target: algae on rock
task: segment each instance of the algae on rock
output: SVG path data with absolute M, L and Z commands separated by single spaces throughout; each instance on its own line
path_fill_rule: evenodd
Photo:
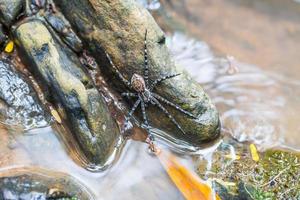
M 22 23 L 15 29 L 15 36 L 18 44 L 22 50 L 33 72 L 50 88 L 51 96 L 55 98 L 55 103 L 63 107 L 68 121 L 73 133 L 85 155 L 91 163 L 99 165 L 104 165 L 108 158 L 112 153 L 119 138 L 119 130 L 114 118 L 111 115 L 104 99 L 93 86 L 92 82 L 88 76 L 81 68 L 77 57 L 69 50 L 63 49 L 62 44 L 55 38 L 44 24 L 38 20 L 33 20 Z
M 200 176 L 213 181 L 215 185 L 215 188 L 219 194 L 224 199 L 248 199 L 263 200 L 267 199 L 271 200 L 284 199 L 300 199 L 300 186 L 299 182 L 300 174 L 300 153 L 290 151 L 283 149 L 270 149 L 265 152 L 259 153 L 260 160 L 254 161 L 251 155 L 249 148 L 247 144 L 238 143 L 235 141 L 230 141 L 230 143 L 225 142 L 220 145 L 216 152 L 214 152 L 210 169 L 206 171 L 207 167 L 203 167 L 199 168 L 199 172 Z M 225 150 L 232 147 L 237 150 L 235 153 L 231 152 L 231 154 Z

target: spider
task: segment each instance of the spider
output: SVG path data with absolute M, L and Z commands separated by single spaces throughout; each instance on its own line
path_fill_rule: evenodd
M 135 97 L 137 99 L 133 105 L 126 118 L 125 125 L 132 117 L 132 116 L 139 105 L 141 105 L 142 114 L 143 118 L 143 124 L 147 132 L 150 143 L 154 142 L 154 138 L 150 131 L 150 128 L 146 112 L 146 108 L 150 105 L 154 105 L 158 107 L 176 126 L 184 135 L 185 133 L 182 128 L 171 114 L 167 110 L 161 103 L 161 102 L 172 107 L 190 117 L 195 119 L 198 118 L 191 113 L 183 109 L 178 105 L 173 103 L 154 92 L 153 91 L 156 85 L 168 79 L 170 79 L 180 75 L 179 73 L 175 74 L 167 75 L 159 78 L 150 83 L 149 78 L 148 54 L 147 45 L 147 29 L 145 33 L 144 44 L 144 72 L 143 76 L 137 73 L 134 73 L 131 78 L 130 81 L 126 80 L 124 76 L 120 72 L 111 60 L 110 56 L 106 52 L 106 55 L 111 65 L 118 76 L 121 80 L 132 92 L 125 92 L 121 94 L 124 97 L 130 98 Z

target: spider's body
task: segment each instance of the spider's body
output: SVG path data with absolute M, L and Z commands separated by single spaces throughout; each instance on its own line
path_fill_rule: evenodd
M 185 134 L 185 133 L 181 127 L 168 111 L 165 108 L 160 102 L 162 102 L 168 105 L 173 107 L 177 110 L 193 118 L 197 118 L 189 112 L 184 110 L 177 105 L 171 102 L 157 94 L 152 91 L 156 85 L 163 81 L 180 75 L 181 74 L 177 74 L 167 75 L 157 79 L 150 84 L 148 78 L 148 66 L 147 43 L 146 39 L 147 35 L 147 32 L 146 30 L 145 37 L 144 60 L 144 75 L 142 76 L 136 73 L 132 75 L 130 82 L 126 80 L 113 63 L 108 54 L 106 54 L 112 66 L 119 77 L 127 87 L 134 92 L 130 92 L 122 93 L 122 96 L 131 97 L 136 97 L 137 99 L 128 114 L 126 124 L 133 114 L 139 105 L 141 105 L 141 107 L 144 123 L 143 123 L 149 135 L 149 138 L 152 142 L 153 138 L 149 130 L 150 130 L 148 119 L 146 113 L 146 107 L 150 104 L 155 105 L 163 111 L 168 117 L 177 127 L 181 132 Z
M 131 79 L 131 83 L 133 90 L 134 90 L 139 93 L 142 93 L 146 91 L 147 90 L 144 78 L 140 75 L 135 73 L 135 75 L 134 73 Z

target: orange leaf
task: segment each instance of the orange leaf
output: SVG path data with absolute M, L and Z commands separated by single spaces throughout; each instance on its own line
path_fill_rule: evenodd
M 160 151 L 157 155 L 168 174 L 171 179 L 187 200 L 214 200 L 212 199 L 222 200 L 216 195 L 215 195 L 210 186 L 205 183 L 196 175 L 185 167 L 179 163 L 175 156 L 170 153 L 168 153 Z

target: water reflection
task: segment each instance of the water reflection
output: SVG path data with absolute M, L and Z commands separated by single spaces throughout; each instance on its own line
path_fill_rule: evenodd
M 233 59 L 232 57 L 222 58 L 216 57 L 207 45 L 203 42 L 191 39 L 184 35 L 176 32 L 174 36 L 169 41 L 169 46 L 178 64 L 184 67 L 205 89 L 219 109 L 224 130 L 240 141 L 251 141 L 256 143 L 263 149 L 273 146 L 286 145 L 296 148 L 300 146 L 300 140 L 297 140 L 295 136 L 300 130 L 297 122 L 299 118 L 296 114 L 300 112 L 299 89 L 300 82 L 289 77 L 285 77 L 279 74 L 267 72 L 253 65 L 243 63 Z M 239 73 L 230 74 L 234 68 Z
M 138 4 L 139 3 L 144 7 L 150 10 L 155 10 L 159 9 L 161 5 L 159 0 L 137 0 Z
M 129 142 L 122 153 L 120 160 L 111 168 L 102 173 L 93 173 L 86 170 L 75 163 L 67 153 L 60 141 L 51 127 L 39 129 L 39 134 L 17 134 L 15 138 L 18 148 L 24 155 L 22 155 L 22 163 L 27 163 L 26 166 L 36 166 L 49 170 L 63 172 L 71 175 L 81 181 L 86 187 L 90 189 L 97 199 L 121 199 L 183 199 L 180 193 L 169 179 L 159 161 L 156 157 L 150 155 L 147 150 L 147 144 L 139 142 Z M 7 166 L 1 166 L 2 170 L 17 167 L 22 167 L 23 165 L 11 163 Z

